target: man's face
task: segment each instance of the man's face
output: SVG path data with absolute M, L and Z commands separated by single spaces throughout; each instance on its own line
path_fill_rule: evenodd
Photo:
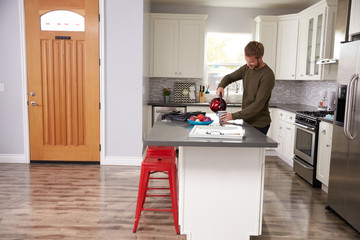
M 245 56 L 245 59 L 249 68 L 253 70 L 254 69 L 258 68 L 260 66 L 260 62 L 259 59 L 258 59 L 254 56 Z

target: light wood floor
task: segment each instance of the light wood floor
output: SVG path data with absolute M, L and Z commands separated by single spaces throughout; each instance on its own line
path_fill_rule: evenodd
M 179 239 L 184 240 L 186 236 L 176 235 L 171 214 L 166 212 L 143 212 L 140 221 L 137 233 L 132 233 L 139 177 L 140 167 L 104 166 L 88 164 L 33 164 L 0 164 L 0 239 L 70 239 L 105 240 L 149 239 L 166 240 Z M 259 239 L 263 240 L 308 239 L 324 240 L 335 239 L 360 239 L 360 235 L 335 215 L 325 210 L 326 202 L 326 194 L 319 189 L 314 189 L 293 173 L 290 167 L 276 157 L 267 157 L 264 202 L 263 235 L 259 237 L 251 237 L 252 240 Z M 170 207 L 169 199 L 163 199 L 160 203 L 146 202 L 153 207 L 164 205 Z M 154 182 L 150 184 L 161 186 L 161 183 Z

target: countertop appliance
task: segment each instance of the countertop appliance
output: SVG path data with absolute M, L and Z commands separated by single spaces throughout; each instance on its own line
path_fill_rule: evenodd
M 295 118 L 295 140 L 293 164 L 293 170 L 300 176 L 308 182 L 314 187 L 320 187 L 321 184 L 316 178 L 317 151 L 318 137 L 320 117 L 324 117 L 329 114 L 333 114 L 333 111 L 297 111 Z
M 186 107 L 179 107 L 161 106 L 153 106 L 152 109 L 152 126 L 155 123 L 159 116 L 160 115 L 172 112 L 173 111 L 177 111 L 181 113 L 185 113 L 186 111 Z
M 337 78 L 338 88 L 337 101 L 335 113 L 335 119 L 333 127 L 333 135 L 328 194 L 328 209 L 336 212 L 352 226 L 358 231 L 360 231 L 360 86 L 359 82 L 360 66 L 360 41 L 354 41 L 341 44 L 338 71 L 338 80 Z

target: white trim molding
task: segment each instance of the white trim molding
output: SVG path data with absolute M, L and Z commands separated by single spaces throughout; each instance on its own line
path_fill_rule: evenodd
M 28 163 L 28 161 L 25 154 L 0 154 L 0 163 Z
M 23 0 L 19 0 L 19 10 L 20 14 L 19 15 L 20 41 L 21 63 L 21 67 L 22 89 L 23 112 L 23 125 L 24 147 L 24 155 L 25 163 L 30 163 L 30 156 L 29 127 L 28 109 L 27 100 L 28 102 L 27 95 L 27 70 L 26 49 L 25 26 L 25 17 L 24 2 Z
M 141 157 L 135 157 L 117 156 L 106 156 L 104 160 L 101 163 L 101 165 L 114 165 L 133 166 L 141 166 L 141 165 L 143 158 Z

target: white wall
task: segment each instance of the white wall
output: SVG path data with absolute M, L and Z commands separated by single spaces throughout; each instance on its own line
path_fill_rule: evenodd
M 143 0 L 105 0 L 105 76 L 105 99 L 106 105 L 102 107 L 105 112 L 105 150 L 105 158 L 102 164 L 139 164 L 142 159 L 143 141 L 143 96 L 142 92 L 143 76 Z M 23 103 L 23 97 L 21 73 L 20 16 L 20 4 L 24 0 L 0 0 L 0 29 L 3 34 L 0 43 L 0 83 L 5 83 L 5 92 L 0 92 L 0 162 L 19 162 L 19 156 L 23 157 L 25 150 L 24 142 Z
M 21 66 L 20 23 L 19 1 L 9 0 L 0 0 L 0 28 L 1 32 L 0 45 L 0 83 L 4 83 L 5 91 L 0 93 L 0 161 L 4 162 L 11 161 L 14 156 L 17 160 L 19 156 L 24 154 L 24 135 L 23 112 Z
M 142 140 L 143 112 L 143 96 L 142 92 L 143 76 L 142 77 L 143 68 L 143 0 L 105 0 L 105 59 L 106 63 L 105 68 L 105 98 L 106 102 L 105 111 L 105 133 L 106 155 L 104 164 L 139 164 L 142 159 L 142 154 L 143 144 Z

